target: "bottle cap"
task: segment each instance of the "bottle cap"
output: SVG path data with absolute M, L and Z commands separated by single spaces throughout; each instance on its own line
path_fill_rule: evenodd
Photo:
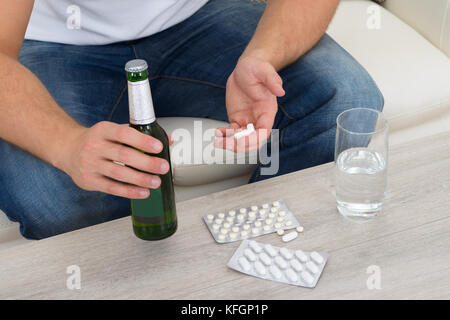
M 141 72 L 148 69 L 148 65 L 146 61 L 141 59 L 136 59 L 129 61 L 125 66 L 125 70 L 128 72 Z

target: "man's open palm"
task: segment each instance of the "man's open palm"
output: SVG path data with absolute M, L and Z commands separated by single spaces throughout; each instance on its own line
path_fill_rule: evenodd
M 226 104 L 228 116 L 231 125 L 227 128 L 219 128 L 216 132 L 216 137 L 215 146 L 241 152 L 251 150 L 258 149 L 270 135 L 277 109 L 277 96 L 283 96 L 285 93 L 282 87 L 282 79 L 271 64 L 263 60 L 251 57 L 246 57 L 240 59 L 235 69 L 227 81 L 226 94 Z M 249 123 L 253 123 L 256 130 L 250 137 L 237 140 L 233 138 L 234 133 L 245 128 Z

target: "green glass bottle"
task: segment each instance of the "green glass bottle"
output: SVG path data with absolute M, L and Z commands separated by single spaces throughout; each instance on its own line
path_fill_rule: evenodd
M 140 238 L 146 240 L 157 240 L 165 238 L 175 233 L 177 226 L 177 221 L 175 199 L 172 175 L 171 168 L 166 175 L 159 175 L 161 182 L 161 186 L 157 189 L 151 189 L 149 198 L 143 199 L 131 199 L 131 216 L 135 235 Z M 163 150 L 158 154 L 149 154 L 152 156 L 166 159 L 170 165 L 169 144 L 168 136 L 161 126 L 157 123 L 154 111 L 153 104 L 148 77 L 148 66 L 146 61 L 139 59 L 128 61 L 125 67 L 127 73 L 130 120 L 130 127 L 160 140 L 163 145 Z

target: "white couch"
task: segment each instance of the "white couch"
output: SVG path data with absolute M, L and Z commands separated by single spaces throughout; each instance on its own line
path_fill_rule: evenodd
M 386 102 L 384 112 L 390 122 L 391 128 L 390 140 L 393 145 L 410 140 L 450 130 L 450 0 L 386 0 L 381 7 L 368 0 L 343 0 L 327 32 L 357 59 L 370 73 L 382 91 Z M 173 164 L 177 202 L 244 184 L 255 166 L 249 165 L 212 165 L 203 163 L 192 165 Z M 20 237 L 17 223 L 12 223 L 0 212 L 0 249 L 27 241 Z M 203 129 L 216 127 L 224 123 L 205 119 L 179 118 L 166 118 L 159 121 L 168 132 L 180 127 L 192 130 L 194 120 L 202 120 Z

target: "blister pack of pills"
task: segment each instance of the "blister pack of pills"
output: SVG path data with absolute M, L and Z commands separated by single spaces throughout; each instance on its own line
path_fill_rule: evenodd
M 236 209 L 225 212 L 204 215 L 203 219 L 215 240 L 219 243 L 226 243 L 245 239 L 260 236 L 266 234 L 272 233 L 280 229 L 285 230 L 295 228 L 300 225 L 283 200 L 273 202 L 260 205 L 255 205 L 245 208 Z
M 259 243 L 253 240 L 244 240 L 238 248 L 228 263 L 228 267 L 243 273 L 260 278 L 289 284 L 299 286 L 314 288 L 318 281 L 327 261 L 328 253 L 307 252 L 276 247 L 269 244 Z

